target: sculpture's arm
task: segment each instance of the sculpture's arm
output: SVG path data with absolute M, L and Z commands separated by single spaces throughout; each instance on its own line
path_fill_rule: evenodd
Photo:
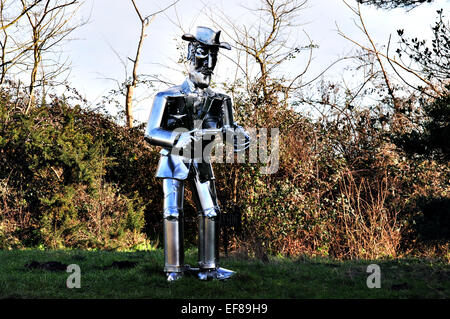
M 156 94 L 153 102 L 144 136 L 147 142 L 153 145 L 161 146 L 167 148 L 172 148 L 176 144 L 178 137 L 179 139 L 180 132 L 169 131 L 162 128 L 162 122 L 165 110 L 167 105 L 167 101 L 169 94 L 165 92 L 160 92 Z
M 233 103 L 232 102 L 231 97 L 228 97 L 228 96 L 224 98 L 223 107 L 223 123 L 224 127 L 233 127 L 237 124 L 234 121 Z
M 233 104 L 231 98 L 227 96 L 224 100 L 223 109 L 223 124 L 225 131 L 225 135 L 231 134 L 233 135 L 233 139 L 235 152 L 238 152 L 244 150 L 249 147 L 250 143 L 250 137 L 247 131 L 243 127 L 239 125 L 234 121 L 234 117 Z M 225 137 L 227 140 L 231 140 L 229 138 Z

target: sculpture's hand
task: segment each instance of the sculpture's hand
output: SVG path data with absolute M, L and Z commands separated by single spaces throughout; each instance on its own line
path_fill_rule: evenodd
M 242 127 L 236 124 L 232 125 L 234 126 L 225 126 L 224 125 L 222 133 L 223 131 L 224 140 L 228 143 L 232 143 L 234 147 L 234 151 L 236 152 L 240 152 L 248 148 L 250 144 L 250 136 L 248 132 Z
M 242 137 L 246 140 L 250 140 L 249 133 L 241 126 L 237 125 L 234 130 L 235 134 L 238 136 Z
M 234 129 L 234 146 L 235 152 L 240 152 L 246 149 L 250 146 L 250 136 L 248 132 L 242 127 L 238 125 L 236 125 Z

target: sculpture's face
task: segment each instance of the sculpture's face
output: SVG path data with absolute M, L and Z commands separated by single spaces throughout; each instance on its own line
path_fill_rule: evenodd
M 212 74 L 217 61 L 218 48 L 204 45 L 199 43 L 190 43 L 189 46 L 188 60 L 190 60 L 189 73 L 189 77 L 196 87 L 203 88 L 207 88 L 210 84 Z

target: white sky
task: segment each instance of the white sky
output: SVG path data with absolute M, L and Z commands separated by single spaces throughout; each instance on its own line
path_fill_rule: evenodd
M 123 81 L 125 77 L 124 67 L 111 47 L 125 60 L 129 57 L 134 58 L 139 36 L 139 22 L 130 0 L 86 0 L 78 19 L 90 17 L 90 22 L 76 31 L 71 37 L 78 40 L 66 43 L 64 48 L 72 62 L 72 70 L 68 81 L 94 105 L 111 89 L 117 87 L 116 83 L 108 78 Z M 304 30 L 319 48 L 314 51 L 314 59 L 305 79 L 314 77 L 329 63 L 351 51 L 355 46 L 338 35 L 336 28 L 336 22 L 342 31 L 356 39 L 363 39 L 354 22 L 354 16 L 341 0 L 310 0 L 300 16 L 301 25 L 296 36 L 300 39 L 303 45 L 307 44 L 304 34 Z M 379 10 L 366 6 L 361 6 L 366 25 L 377 44 L 385 44 L 392 33 L 392 52 L 396 51 L 394 45 L 398 38 L 396 34 L 396 29 L 406 29 L 408 35 L 427 38 L 431 35 L 430 27 L 435 20 L 437 9 L 444 8 L 444 14 L 450 7 L 450 0 L 437 0 L 432 4 L 426 4 L 408 12 L 402 8 L 389 11 Z M 162 74 L 174 83 L 180 83 L 185 79 L 182 74 L 168 68 L 182 70 L 182 66 L 176 63 L 180 53 L 175 49 L 183 32 L 160 13 L 147 29 L 147 36 L 144 43 L 138 72 L 144 74 Z M 202 8 L 217 6 L 235 20 L 244 23 L 250 22 L 248 12 L 240 6 L 245 2 L 234 0 L 206 0 L 202 1 L 180 0 L 175 8 L 170 8 L 166 13 L 169 18 L 175 20 L 178 13 L 184 31 L 194 34 L 196 25 L 211 26 L 210 20 L 202 13 Z M 136 0 L 142 14 L 147 15 L 168 6 L 173 0 Z M 146 121 L 151 103 L 151 97 L 139 103 L 135 109 L 135 118 L 141 121 Z M 234 66 L 220 56 L 215 76 L 230 74 Z M 332 69 L 326 76 L 339 77 L 342 72 L 343 64 Z M 244 6 L 253 7 L 258 6 L 259 0 L 246 0 Z M 221 41 L 232 42 L 222 33 Z M 131 72 L 132 62 L 128 62 L 128 72 Z M 356 0 L 347 0 L 353 6 Z M 145 93 L 137 93 L 142 97 Z

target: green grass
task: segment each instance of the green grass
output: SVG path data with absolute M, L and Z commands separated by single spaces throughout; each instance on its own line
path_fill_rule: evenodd
M 273 257 L 266 263 L 253 259 L 222 258 L 222 266 L 237 271 L 236 275 L 226 282 L 214 281 L 202 282 L 193 277 L 186 276 L 177 282 L 167 283 L 162 272 L 163 264 L 163 252 L 159 250 L 151 251 L 121 252 L 68 250 L 0 250 L 0 298 L 271 298 L 450 298 L 450 267 L 446 263 L 427 260 L 412 259 L 367 261 L 340 261 L 325 259 L 308 259 L 304 258 L 292 259 Z M 50 261 L 57 261 L 67 264 L 78 264 L 81 269 L 81 288 L 70 289 L 66 287 L 66 280 L 70 274 L 64 271 L 28 270 L 24 265 L 33 260 L 41 262 Z M 365 281 L 369 275 L 366 271 L 367 265 L 377 263 L 381 268 L 381 288 L 368 289 Z M 136 267 L 128 269 L 102 269 L 115 261 L 133 261 L 138 263 Z M 195 267 L 196 254 L 195 250 L 188 250 L 185 262 Z

